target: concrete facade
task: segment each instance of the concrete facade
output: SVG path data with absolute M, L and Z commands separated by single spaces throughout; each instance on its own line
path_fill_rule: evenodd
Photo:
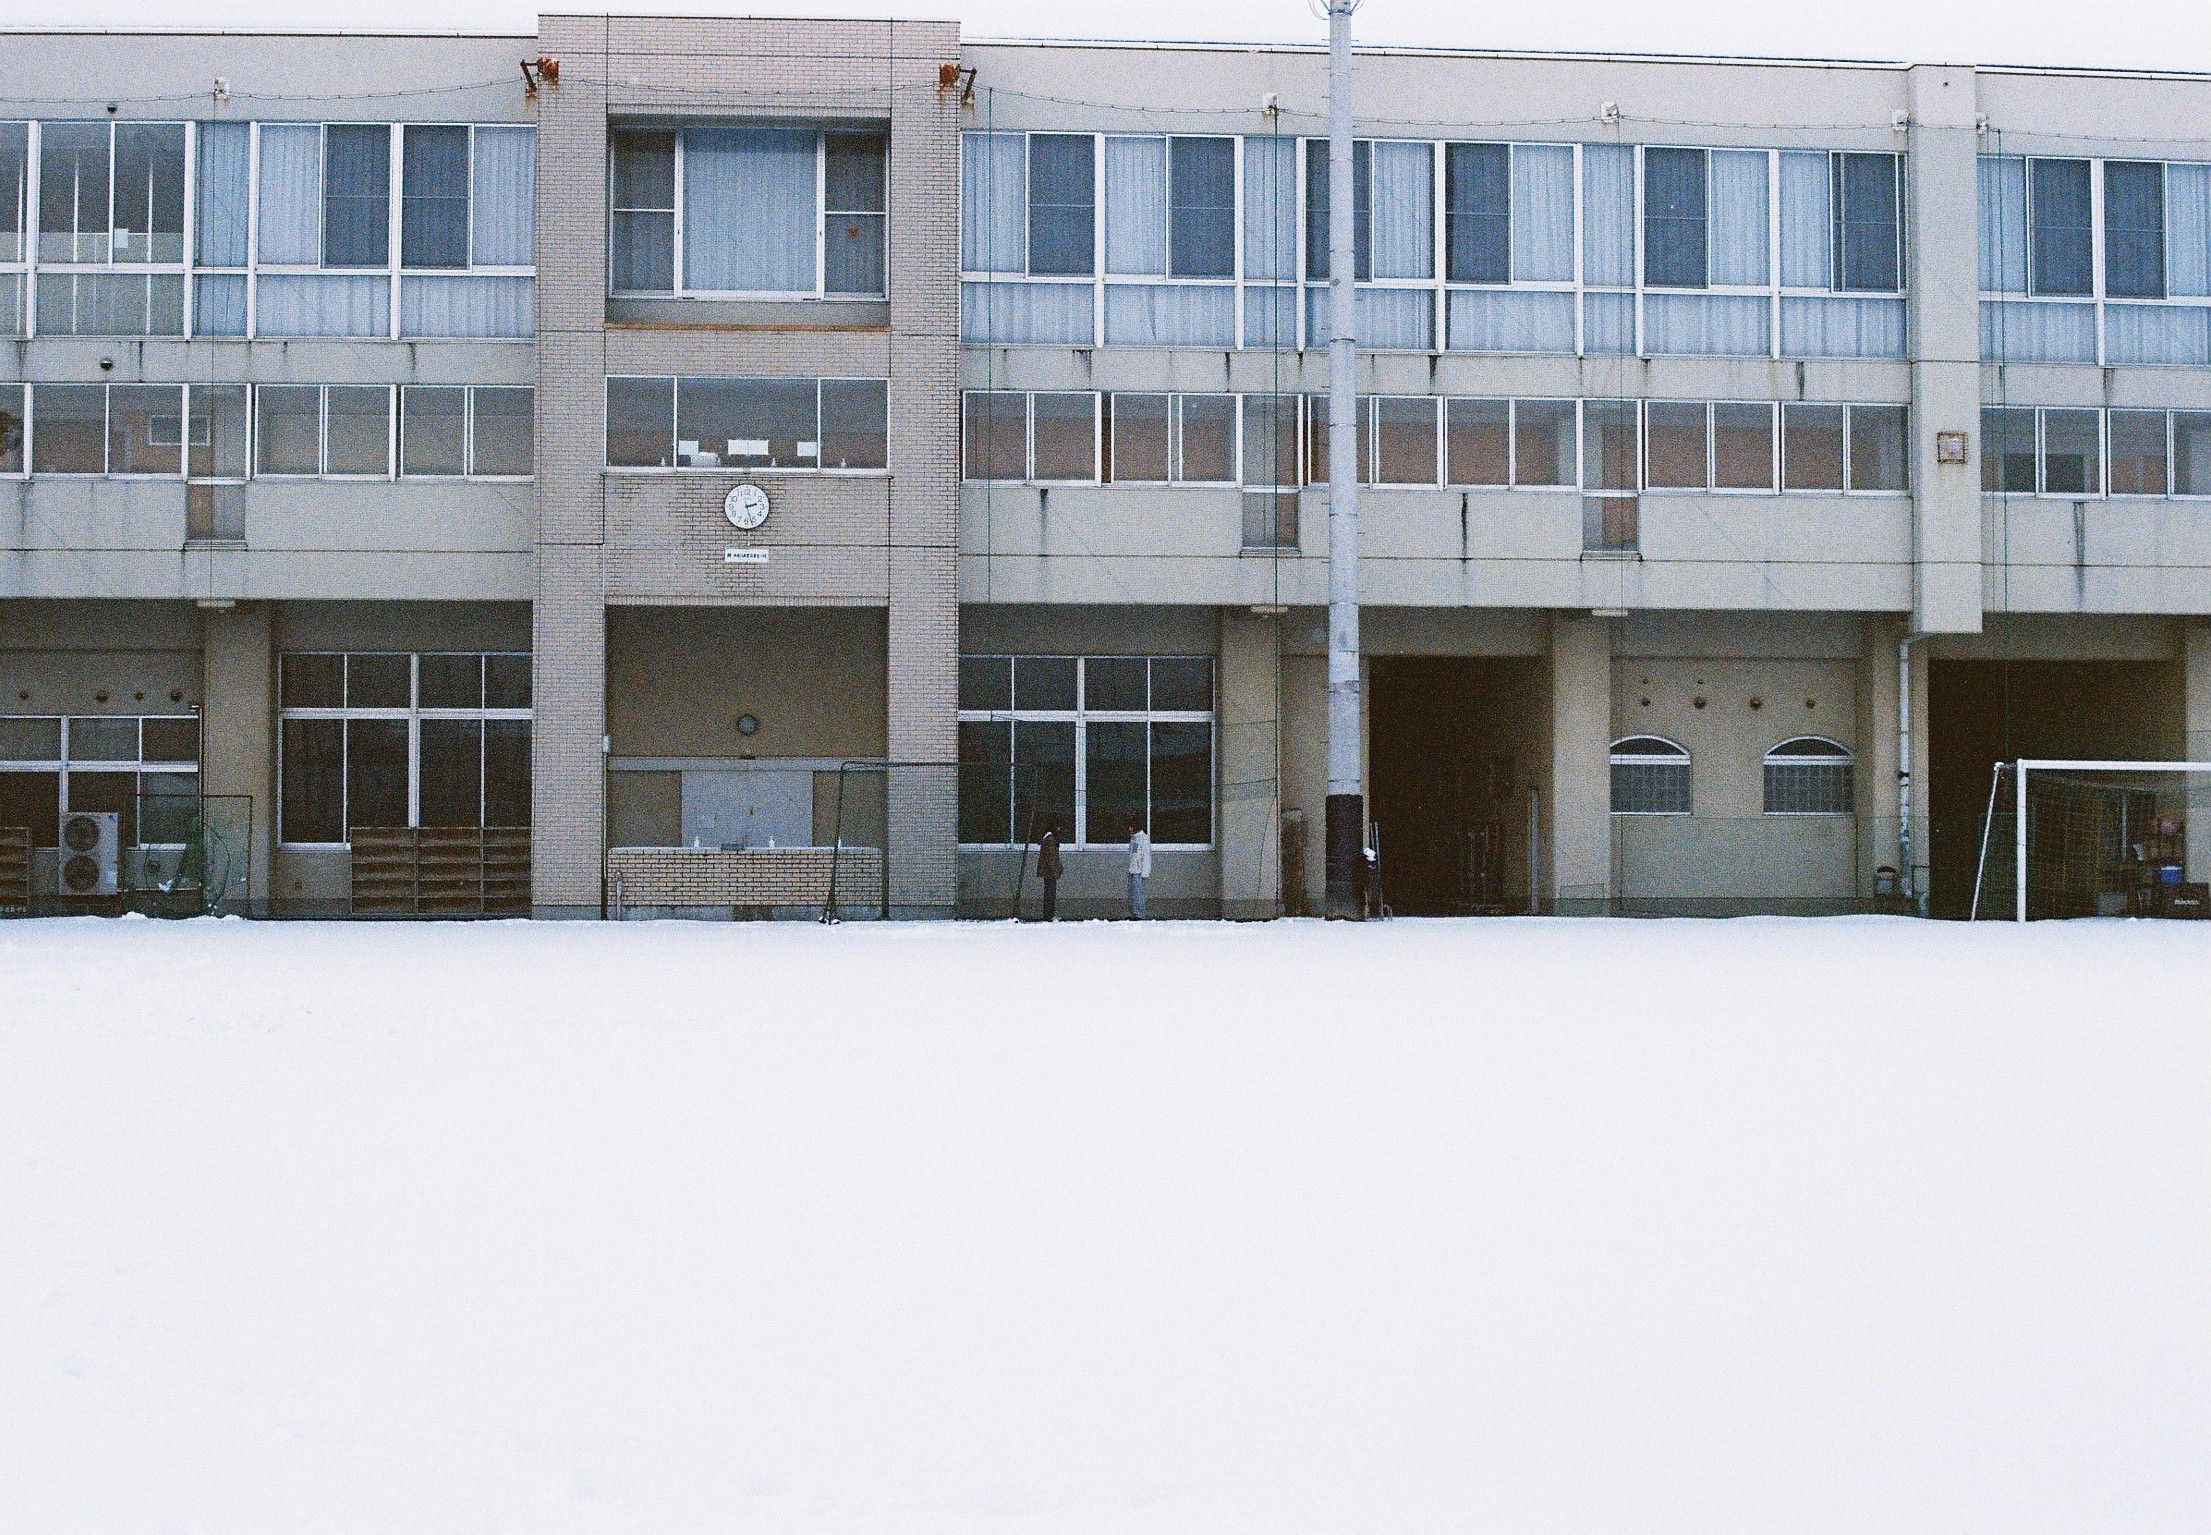
M 903 915 L 1034 911 L 1024 835 L 1066 821 L 1069 915 L 1117 913 L 1128 804 L 1156 820 L 1155 914 L 1257 918 L 1318 906 L 1322 869 L 1325 496 L 1310 452 L 1260 462 L 1256 422 L 1327 390 L 1323 337 L 1257 317 L 1305 305 L 1298 142 L 1322 131 L 1325 61 L 1314 49 L 962 42 L 955 24 L 545 15 L 531 37 L 15 34 L 0 57 L 0 196 L 23 213 L 1 242 L 0 489 L 0 715 L 31 722 L 199 717 L 197 789 L 240 807 L 238 906 L 277 913 L 349 909 L 348 824 L 444 815 L 437 742 L 478 753 L 477 819 L 524 815 L 487 742 L 526 728 L 532 903 L 541 916 L 599 916 L 610 849 L 867 840 L 883 904 Z M 2211 755 L 2211 259 L 2187 243 L 2211 80 L 2165 74 L 1371 50 L 1357 60 L 1358 119 L 1379 193 L 1358 393 L 1381 400 L 1360 536 L 1370 684 L 1396 699 L 1366 740 L 1385 881 L 1421 911 L 1829 911 L 1951 890 L 1997 755 Z M 613 265 L 635 211 L 614 136 L 743 133 L 815 143 L 815 288 L 622 287 Z M 806 464 L 747 467 L 691 443 L 659 466 L 615 462 L 608 380 L 882 381 L 881 467 Z M 51 759 L 32 723 L 1 764 L 0 811 L 40 820 L 54 796 L 170 793 L 173 760 Z M 832 138 L 881 136 L 884 174 L 880 293 L 832 284 Z M 284 167 L 312 141 L 326 158 L 384 143 L 382 264 L 339 254 L 350 193 L 326 178 L 284 236 Z M 2011 251 L 2001 190 L 2033 160 L 2045 202 L 2077 178 L 2096 225 L 2078 292 L 2034 213 Z M 2118 268 L 2110 162 L 2162 163 L 2155 287 Z M 1610 756 L 1627 739 L 1672 742 L 1690 763 L 1681 808 L 1618 814 Z M 1769 753 L 1800 740 L 1830 743 L 1850 772 L 1847 807 L 1776 811 Z M 1702 485 L 1660 466 L 1665 407 L 1717 404 L 1767 423 L 1764 449 L 1713 424 Z M 1463 165 L 1510 166 L 1508 266 L 1473 274 Z M 1658 276 L 1655 178 L 1694 165 L 1696 279 Z M 416 162 L 460 142 L 472 181 L 461 254 L 417 257 L 441 213 Z M 1164 172 L 1226 155 L 1228 265 L 1182 270 L 1208 205 Z M 61 231 L 38 179 L 97 137 L 107 199 Z M 178 229 L 134 170 L 140 131 L 181 147 Z M 480 678 L 527 652 L 528 694 L 433 695 L 456 656 Z M 313 692 L 316 665 L 415 678 L 405 701 Z M 982 470 L 984 407 L 1021 411 L 1020 468 Z M 496 410 L 528 388 L 528 473 L 494 457 Z M 1606 410 L 1635 421 L 1624 486 L 1598 482 Z M 208 200 L 229 152 L 253 157 L 241 210 Z M 1629 188 L 1621 267 L 1602 245 L 1612 175 Z M 437 410 L 465 411 L 453 467 L 430 468 Z M 527 200 L 529 248 L 502 247 L 496 195 Z M 2190 877 L 2211 873 L 2210 812 L 2185 818 Z M 2040 444 L 2005 458 L 1988 423 L 2024 421 Z M 1260 213 L 1272 164 L 1292 191 L 1271 233 Z M 726 497 L 764 491 L 766 521 L 733 526 Z M 1254 535 L 1257 486 L 1298 515 Z M 2150 490 L 2137 443 L 2154 413 L 2164 443 Z M 1140 470 L 1150 411 L 1175 469 Z M 313 465 L 280 462 L 297 430 L 321 433 Z M 1711 465 L 1766 453 L 1763 486 Z M 671 248 L 700 233 L 668 191 Z M 1229 467 L 1196 469 L 1210 419 Z M 382 428 L 343 424 L 381 398 Z

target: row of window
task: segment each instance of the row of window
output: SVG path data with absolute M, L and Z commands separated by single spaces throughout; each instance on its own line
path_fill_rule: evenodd
M 524 827 L 530 824 L 530 655 L 507 653 L 287 653 L 279 665 L 279 839 L 286 844 L 346 844 L 357 828 L 422 827 Z
M 1579 487 L 1589 490 L 1900 491 L 1907 487 L 1907 409 L 1896 405 L 1373 396 L 1360 398 L 1357 430 L 1360 478 L 1380 486 Z M 1242 484 L 1257 487 L 1293 487 L 1327 480 L 1329 406 L 1326 396 L 972 391 L 963 401 L 963 472 L 966 480 L 1061 483 Z
M 1783 741 L 1763 755 L 1763 813 L 1771 815 L 1848 815 L 1856 813 L 1854 760 L 1848 748 L 1828 738 L 1805 736 Z M 1610 750 L 1611 811 L 1617 815 L 1690 815 L 1692 810 L 1692 760 L 1689 751 L 1667 738 L 1635 735 L 1615 742 Z
M 1354 145 L 1354 216 L 1360 340 L 1373 349 L 1833 356 L 1902 355 L 1900 161 L 1886 153 L 1373 140 Z M 1327 161 L 1323 142 L 1274 137 L 979 133 L 967 135 L 963 168 L 963 335 L 971 342 L 1306 347 L 1325 343 L 1327 242 Z
M 1025 845 L 1052 831 L 1067 845 L 1119 845 L 1140 827 L 1159 845 L 1205 846 L 1213 842 L 1214 722 L 1213 661 L 1208 656 L 963 656 L 959 672 L 959 841 L 974 845 Z
M 534 389 L 526 386 L 384 385 L 39 384 L 0 387 L 0 475 L 93 475 L 239 480 L 252 476 L 528 478 L 534 471 Z
M 2199 411 L 1998 406 L 1982 409 L 1982 489 L 1996 493 L 2063 496 L 2211 496 L 2211 412 Z
M 10 333 L 102 335 L 528 337 L 534 330 L 534 128 L 509 125 L 348 123 L 126 122 L 101 120 L 0 123 L 0 268 L 0 330 Z
M 117 812 L 123 846 L 174 845 L 186 841 L 195 818 L 199 796 L 200 721 L 197 715 L 174 716 L 0 716 L 0 826 L 28 828 L 35 846 L 55 846 L 60 815 L 67 810 Z
M 631 376 L 607 379 L 606 462 L 611 468 L 741 468 L 879 470 L 887 466 L 887 382 L 880 379 L 816 379 Z

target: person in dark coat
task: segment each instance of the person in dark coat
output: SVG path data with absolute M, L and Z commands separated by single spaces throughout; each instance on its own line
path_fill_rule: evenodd
M 1056 921 L 1057 885 L 1062 873 L 1062 862 L 1059 837 L 1056 829 L 1047 829 L 1038 845 L 1035 868 L 1042 883 L 1042 921 Z

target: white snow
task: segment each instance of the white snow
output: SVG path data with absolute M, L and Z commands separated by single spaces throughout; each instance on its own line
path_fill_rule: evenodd
M 1276 1535 L 2203 1532 L 2211 1515 L 2211 924 L 1938 925 L 1848 920 L 1246 926 L 348 925 L 64 921 L 0 923 L 0 1529 L 35 1535 L 397 1535 L 401 1532 Z

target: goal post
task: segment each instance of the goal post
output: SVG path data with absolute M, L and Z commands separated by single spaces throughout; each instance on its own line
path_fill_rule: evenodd
M 2190 840 L 2203 840 L 2211 853 L 2211 762 L 2157 760 L 2024 758 L 1994 766 L 1974 898 L 1977 911 L 1982 884 L 1999 849 L 2010 854 L 2014 920 L 2024 922 L 2036 917 L 2150 914 L 2176 882 L 2185 882 L 2205 860 L 2190 858 Z M 1999 816 L 2008 811 L 2012 825 L 2000 829 Z

